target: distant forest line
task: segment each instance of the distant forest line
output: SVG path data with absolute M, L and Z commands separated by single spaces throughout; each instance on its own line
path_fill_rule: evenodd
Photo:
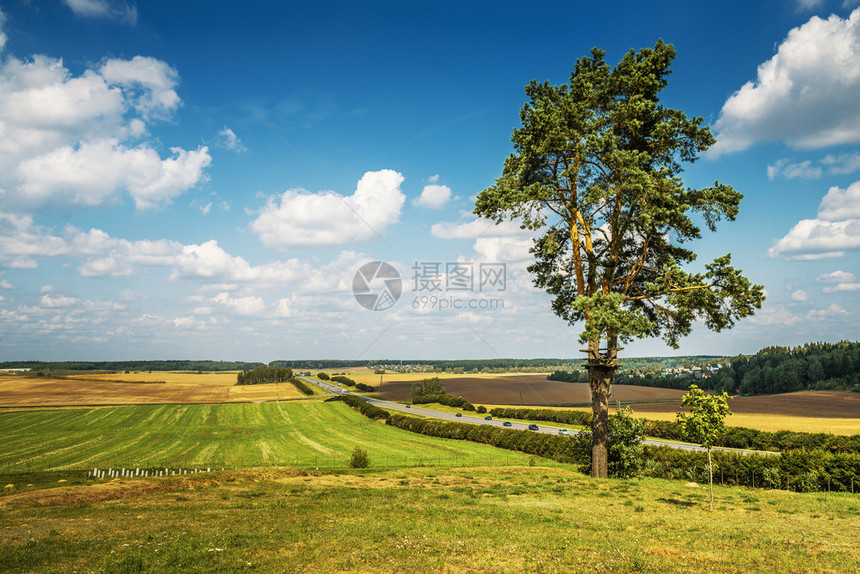
M 773 394 L 809 390 L 846 390 L 860 392 L 860 343 L 843 341 L 839 343 L 813 343 L 794 348 L 784 347 L 768 347 L 751 356 L 739 356 L 725 361 L 724 366 L 706 378 L 694 378 L 689 375 L 675 376 L 662 374 L 658 364 L 641 367 L 639 371 L 628 368 L 616 374 L 614 383 L 622 384 L 687 390 L 693 382 L 702 388 L 734 394 Z M 587 382 L 587 373 L 583 370 L 568 371 L 560 370 L 550 374 L 549 379 L 569 382 Z

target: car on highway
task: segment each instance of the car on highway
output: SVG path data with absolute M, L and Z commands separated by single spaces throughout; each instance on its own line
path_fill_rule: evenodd
M 568 429 L 559 429 L 558 432 L 559 435 L 569 437 L 570 435 Z
M 457 417 L 462 417 L 462 413 L 459 413 L 459 412 L 454 415 Z
M 405 405 L 406 408 L 411 408 L 411 405 L 407 405 L 409 404 Z
M 528 430 L 535 431 L 539 430 L 539 429 L 538 425 L 534 424 L 529 424 L 528 426 Z
M 490 415 L 484 417 L 484 420 L 493 420 L 492 416 L 488 416 Z
M 505 421 L 501 424 L 506 427 L 511 427 L 512 425 L 513 424 L 509 421 Z

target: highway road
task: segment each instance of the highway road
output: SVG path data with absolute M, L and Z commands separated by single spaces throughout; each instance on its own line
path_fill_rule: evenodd
M 348 388 L 317 380 L 311 377 L 297 376 L 302 380 L 338 395 L 354 395 L 373 405 L 386 409 L 445 420 L 470 424 L 481 424 L 519 430 L 528 430 L 529 423 L 511 421 L 510 426 L 504 426 L 501 420 L 487 420 L 485 415 L 472 415 L 465 412 L 460 417 L 453 413 L 449 413 L 377 399 L 351 392 Z M 642 442 L 647 445 L 658 446 L 665 446 L 685 450 L 706 452 L 705 448 L 701 446 L 654 439 L 646 439 Z M 533 432 L 558 435 L 560 428 L 548 426 L 543 422 L 538 424 L 538 430 Z M 723 449 L 715 446 L 713 450 L 723 450 L 737 452 L 744 454 L 780 454 L 766 451 L 751 451 L 735 449 Z M 571 436 L 579 431 L 570 430 Z

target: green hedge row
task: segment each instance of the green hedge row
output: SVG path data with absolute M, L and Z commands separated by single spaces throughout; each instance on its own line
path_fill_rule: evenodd
M 413 404 L 422 404 L 437 403 L 457 408 L 460 408 L 466 411 L 475 411 L 476 407 L 461 397 L 456 397 L 446 394 L 438 394 L 434 395 L 425 395 L 413 398 Z
M 384 409 L 371 404 L 364 400 L 353 395 L 339 395 L 328 399 L 324 402 L 329 402 L 340 401 L 345 403 L 352 408 L 358 411 L 369 418 L 376 419 L 389 419 L 390 413 Z
M 799 449 L 785 452 L 780 455 L 744 455 L 740 453 L 716 450 L 712 451 L 714 466 L 714 482 L 718 484 L 738 485 L 760 488 L 783 489 L 801 492 L 831 491 L 860 492 L 860 455 L 853 453 L 830 453 L 819 449 L 813 450 Z M 708 481 L 707 452 L 688 451 L 667 447 L 646 446 L 643 475 L 659 478 L 689 480 L 704 483 Z
M 785 430 L 781 431 L 771 432 L 739 427 L 727 427 L 727 431 L 718 445 L 728 448 L 777 451 L 781 452 L 799 449 L 813 450 L 818 449 L 834 453 L 860 453 L 860 435 L 842 436 L 825 433 L 806 433 Z M 680 424 L 673 421 L 646 421 L 645 431 L 648 436 L 678 440 L 683 440 L 683 435 Z
M 393 413 L 387 420 L 387 424 L 402 429 L 429 436 L 459 440 L 467 440 L 543 457 L 562 462 L 578 464 L 584 464 L 586 460 L 581 442 L 566 437 L 535 432 L 501 428 L 494 426 L 442 421 L 435 419 L 422 419 Z
M 306 383 L 299 379 L 294 377 L 289 380 L 299 391 L 306 395 L 313 395 L 314 393 L 312 389 Z
M 590 427 L 592 423 L 592 414 L 581 411 L 562 411 L 546 409 L 531 409 L 507 407 L 498 407 L 490 410 L 491 415 L 498 418 L 508 418 L 526 420 L 544 421 L 557 423 Z

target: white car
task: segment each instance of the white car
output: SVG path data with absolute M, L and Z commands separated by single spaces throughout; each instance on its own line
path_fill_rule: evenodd
M 570 435 L 568 429 L 559 429 L 558 432 L 559 435 L 569 437 Z

